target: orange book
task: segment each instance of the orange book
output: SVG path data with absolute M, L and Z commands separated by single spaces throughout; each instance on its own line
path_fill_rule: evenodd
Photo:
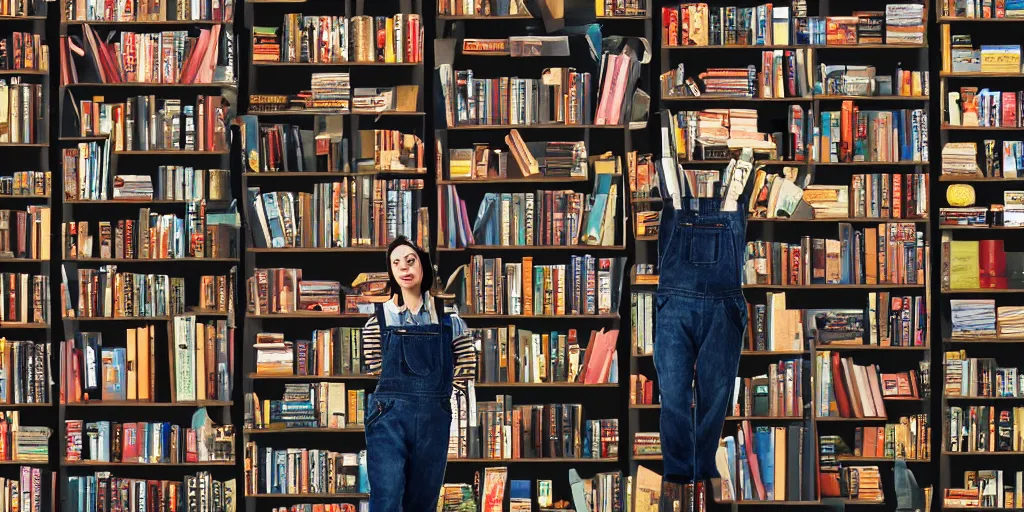
M 855 118 L 854 113 L 855 108 L 852 101 L 847 100 L 842 102 L 841 117 L 841 137 L 839 149 L 839 162 L 852 162 L 853 149 L 853 127 Z
M 522 277 L 521 288 L 523 296 L 522 305 L 522 314 L 525 316 L 532 316 L 534 311 L 533 300 L 533 261 L 532 257 L 526 256 L 522 258 Z

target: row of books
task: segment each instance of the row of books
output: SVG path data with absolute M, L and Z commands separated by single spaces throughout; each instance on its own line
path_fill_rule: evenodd
M 16 411 L 0 411 L 0 461 L 40 462 L 49 463 L 48 452 L 49 439 L 52 432 L 50 427 L 22 425 L 20 416 L 21 412 Z
M 712 67 L 698 74 L 696 79 L 685 76 L 685 67 L 682 63 L 660 76 L 662 96 L 666 98 L 683 97 L 726 97 L 765 98 L 810 97 L 810 85 L 808 79 L 808 62 L 805 50 L 777 50 L 762 52 L 761 70 L 753 64 L 743 68 L 728 68 Z
M 923 4 L 887 4 L 884 11 L 854 11 L 851 16 L 808 16 L 806 2 L 798 1 L 789 6 L 776 6 L 765 4 L 752 7 L 710 7 L 705 3 L 683 3 L 676 6 L 662 7 L 662 41 L 669 46 L 796 45 L 846 45 L 869 44 L 919 45 L 925 42 L 926 11 Z
M 15 210 L 0 210 L 0 258 L 36 259 L 49 260 L 50 254 L 50 226 L 51 210 L 48 206 L 26 206 L 25 211 Z
M 458 393 L 453 398 L 453 421 L 449 449 L 449 458 L 487 458 L 510 459 L 559 458 L 617 458 L 619 442 L 619 419 L 587 419 L 582 404 L 513 405 L 511 395 L 499 395 L 491 402 L 476 400 L 474 389 L 470 387 L 466 394 Z
M 456 270 L 455 293 L 461 299 L 458 303 L 466 314 L 536 315 L 606 315 L 617 311 L 621 284 L 624 274 L 624 258 L 597 258 L 590 255 L 572 255 L 568 264 L 546 265 L 534 264 L 533 257 L 523 257 L 520 263 L 503 262 L 502 258 L 485 258 L 481 255 L 473 255 L 471 263 Z
M 634 434 L 633 447 L 633 455 L 662 455 L 662 449 L 660 432 L 637 432 Z
M 0 336 L 0 398 L 0 404 L 50 403 L 52 399 L 48 379 L 52 371 L 50 359 L 52 346 L 48 343 L 29 341 L 14 341 Z
M 829 96 L 873 96 L 928 97 L 930 88 L 928 71 L 910 70 L 897 67 L 893 75 L 878 75 L 876 67 L 872 65 L 855 65 L 841 64 L 839 65 L 822 63 L 818 66 L 814 93 Z
M 889 423 L 883 426 L 871 426 L 855 427 L 855 442 L 852 455 L 856 457 L 875 458 L 901 458 L 907 460 L 930 461 L 931 436 L 932 432 L 928 417 L 925 413 L 909 417 L 901 417 L 897 423 Z
M 91 141 L 78 143 L 75 147 L 62 149 L 62 168 L 64 183 L 65 200 L 109 200 L 112 196 L 112 192 L 117 180 L 112 183 L 110 179 L 110 153 L 113 145 L 108 142 Z
M 66 222 L 61 225 L 63 256 L 65 260 L 88 259 L 97 257 L 96 246 L 99 258 L 137 259 L 142 260 L 196 258 L 236 258 L 239 254 L 240 245 L 237 234 L 237 221 L 234 214 L 205 212 L 205 200 L 188 203 L 188 212 L 183 219 L 174 214 L 158 214 L 147 208 L 140 208 L 139 218 L 95 222 L 92 232 L 88 221 Z
M 171 401 L 182 402 L 201 400 L 230 401 L 232 394 L 234 367 L 234 329 L 228 320 L 220 320 L 200 322 L 195 315 L 175 316 L 171 325 L 172 331 L 171 339 L 174 349 L 170 356 L 170 379 Z
M 185 279 L 181 277 L 172 277 L 165 274 L 148 274 L 124 272 L 117 272 L 117 265 L 103 265 L 96 269 L 78 269 L 77 309 L 72 310 L 73 304 L 69 303 L 61 305 L 66 312 L 65 317 L 82 317 L 86 318 L 103 317 L 162 317 L 185 313 Z M 68 294 L 71 290 L 66 283 L 62 283 Z M 67 296 L 63 300 L 70 300 Z
M 830 346 L 924 346 L 927 342 L 928 313 L 922 297 L 893 295 L 889 292 L 869 292 L 865 309 L 824 308 L 808 309 L 787 309 L 785 292 L 768 292 L 765 304 L 748 304 L 747 350 L 760 352 L 807 350 L 810 345 L 822 348 Z
M 944 362 L 944 373 L 945 379 L 944 394 L 948 397 L 991 397 L 995 398 L 1016 397 L 1024 397 L 1024 373 L 1015 367 L 1000 367 L 995 358 L 967 358 L 965 350 L 946 352 Z
M 996 306 L 995 299 L 952 299 L 950 301 L 951 338 L 955 340 L 968 340 L 988 337 L 1011 338 L 1024 338 L 1024 306 Z
M 85 56 L 77 60 L 76 42 L 66 36 L 61 37 L 62 54 L 61 75 L 61 86 L 80 83 L 202 84 L 233 81 L 234 51 L 233 36 L 230 26 L 215 24 L 208 28 L 199 28 L 199 36 L 190 36 L 188 31 L 169 31 L 149 33 L 121 32 L 116 43 L 110 33 L 105 39 L 91 25 L 85 24 L 82 28 L 82 46 Z
M 318 314 L 337 315 L 342 311 L 341 286 L 338 281 L 302 280 L 302 269 L 288 268 L 276 268 L 266 269 L 256 268 L 252 277 L 247 279 L 248 313 L 257 315 L 268 314 L 285 314 L 299 311 Z
M 720 444 L 716 456 L 716 465 L 723 478 L 723 493 L 741 500 L 768 501 L 809 501 L 817 499 L 817 475 L 813 434 L 806 427 L 798 425 L 776 426 L 752 426 L 749 421 L 742 421 L 737 427 L 736 436 L 726 436 Z
M 801 188 L 794 179 L 796 168 L 784 167 L 781 174 L 770 174 L 761 167 L 754 174 L 754 192 L 750 197 L 748 209 L 751 218 L 836 219 L 858 218 L 863 219 L 925 219 L 928 215 L 929 178 L 927 174 L 853 174 L 849 185 L 808 184 Z
M 0 10 L 0 16 L 11 17 L 24 17 L 37 15 L 41 12 L 45 12 L 42 0 L 14 0 L 4 4 Z
M 947 233 L 942 240 L 943 261 L 942 276 L 943 289 L 1009 289 L 1024 288 L 1024 275 L 1020 274 L 1024 266 L 1024 252 L 1005 251 L 1004 240 L 953 240 Z
M 16 477 L 0 478 L 0 510 L 12 512 L 42 512 L 52 501 L 51 492 L 44 493 L 44 489 L 50 489 L 56 473 L 47 471 L 40 467 L 20 466 L 10 473 Z
M 79 102 L 80 122 L 79 137 L 109 136 L 110 140 L 102 146 L 113 145 L 111 149 L 103 149 L 108 158 L 103 158 L 104 166 L 109 159 L 109 151 L 198 151 L 219 152 L 228 151 L 226 118 L 230 105 L 220 96 L 199 95 L 193 105 L 183 104 L 180 99 L 156 99 L 155 95 L 131 96 L 124 102 L 108 103 L 101 95 Z
M 639 405 L 652 405 L 657 403 L 660 398 L 660 393 L 655 392 L 655 380 L 643 374 L 632 374 L 630 377 L 630 404 Z
M 345 453 L 301 447 L 292 448 L 260 447 L 256 442 L 252 441 L 245 444 L 245 495 L 262 494 L 288 495 L 293 494 L 324 494 L 369 493 L 369 486 L 366 468 L 366 450 L 355 453 Z
M 618 330 L 591 331 L 588 343 L 583 347 L 579 342 L 576 329 L 570 329 L 565 333 L 554 331 L 547 333 L 538 333 L 511 325 L 507 327 L 476 329 L 471 330 L 480 348 L 481 355 L 477 372 L 478 381 L 483 383 L 496 382 L 576 382 L 589 384 L 618 382 L 616 342 L 619 334 Z
M 70 20 L 101 21 L 157 21 L 190 20 L 233 21 L 235 0 L 204 0 L 197 3 L 180 1 L 170 5 L 176 5 L 175 11 L 168 11 L 168 3 L 151 0 L 131 0 L 125 4 L 115 5 L 112 10 L 103 0 L 74 0 L 65 5 L 65 19 Z
M 282 333 L 257 333 L 255 348 L 256 375 L 279 376 L 295 375 L 304 376 L 309 375 L 328 376 L 351 375 L 362 375 L 368 372 L 363 359 L 362 334 L 361 328 L 340 327 L 336 328 L 314 330 L 309 340 L 286 341 Z
M 853 229 L 851 224 L 839 223 L 840 239 L 822 239 L 805 236 L 800 243 L 753 241 L 747 243 L 747 259 L 744 275 L 746 284 L 766 284 L 799 286 L 821 284 L 924 284 L 926 256 L 922 232 L 916 230 L 915 223 L 896 223 L 880 224 L 878 228 Z
M 949 437 L 944 444 L 946 450 L 952 452 L 986 453 L 997 452 L 1019 452 L 1024 450 L 1024 407 L 1016 407 L 1004 409 L 989 405 L 964 407 L 950 406 L 945 420 Z
M 254 27 L 253 44 L 253 62 L 298 62 L 321 63 L 356 62 L 406 63 L 421 62 L 423 54 L 423 29 L 419 14 L 407 14 L 399 13 L 389 17 L 381 16 L 354 16 L 350 18 L 339 16 L 308 16 L 298 13 L 285 14 L 281 27 Z
M 974 142 L 948 142 L 943 146 L 942 155 L 942 174 L 946 175 L 976 177 L 1013 178 L 1024 176 L 1024 141 L 1002 141 L 1001 148 L 997 145 L 997 141 L 992 139 L 985 139 L 983 143 L 984 157 L 984 167 L 979 166 L 978 151 L 978 145 Z
M 852 357 L 840 357 L 838 352 L 822 351 L 817 353 L 817 375 L 821 376 L 816 382 L 816 417 L 873 418 L 886 418 L 884 399 L 897 391 L 886 386 L 884 393 L 878 365 L 855 365 Z
M 677 160 L 681 161 L 726 159 L 729 154 L 728 147 L 748 147 L 761 151 L 769 151 L 783 145 L 788 152 L 787 160 L 807 160 L 807 149 L 810 142 L 809 133 L 806 129 L 811 123 L 802 123 L 799 127 L 793 123 L 800 120 L 792 118 L 792 110 L 799 112 L 799 116 L 803 116 L 803 106 L 791 105 L 790 131 L 793 135 L 786 139 L 781 132 L 770 135 L 758 132 L 758 111 L 754 109 L 719 108 L 700 111 L 680 111 L 667 115 L 666 128 L 674 138 Z
M 44 121 L 49 117 L 48 112 L 48 104 L 44 99 L 44 89 L 42 85 L 14 83 L 8 85 L 6 80 L 0 80 L 0 143 L 30 144 L 43 143 L 47 141 L 48 123 Z
M 366 408 L 366 398 L 365 389 L 346 389 L 343 382 L 320 382 L 318 383 L 293 383 L 285 384 L 281 399 L 262 399 L 255 393 L 246 393 L 246 428 L 253 429 L 277 430 L 318 428 L 325 429 L 340 429 L 361 427 L 364 423 Z
M 9 70 L 24 69 L 48 71 L 49 51 L 40 34 L 24 32 L 13 32 L 0 39 L 0 69 Z
M 108 471 L 102 471 L 90 476 L 68 476 L 65 505 L 72 510 L 94 510 L 102 503 L 109 504 L 111 509 L 132 509 L 165 511 L 210 512 L 218 510 L 233 510 L 243 499 L 237 492 L 235 479 L 220 481 L 214 479 L 211 473 L 206 471 L 186 476 L 180 481 L 143 479 L 114 476 Z
M 616 228 L 618 184 L 613 182 L 614 175 L 598 173 L 593 195 L 567 190 L 541 190 L 531 193 L 485 193 L 471 230 L 467 230 L 461 219 L 469 217 L 460 210 L 465 201 L 458 199 L 458 193 L 452 184 L 439 190 L 444 206 L 441 217 L 442 231 L 456 235 L 454 248 L 472 245 L 534 246 L 614 245 Z M 445 211 L 452 213 L 444 216 Z
M 586 143 L 582 141 L 545 141 L 525 142 L 515 128 L 504 138 L 509 150 L 492 148 L 486 143 L 474 144 L 473 148 L 449 148 L 448 176 L 450 180 L 461 180 L 540 176 L 553 177 L 586 177 L 589 169 Z M 594 161 L 595 172 L 602 171 L 607 167 L 618 169 L 620 164 L 617 158 L 599 158 Z M 508 161 L 511 152 L 513 161 Z
M 1001 91 L 985 88 L 962 86 L 958 91 L 948 92 L 949 97 L 946 106 L 947 123 L 951 126 L 1004 127 L 1024 127 L 1024 91 Z
M 785 417 L 803 417 L 805 402 L 803 398 L 806 385 L 804 376 L 809 374 L 810 366 L 802 357 L 768 364 L 766 374 L 753 377 L 737 377 L 732 397 L 730 416 Z
M 41 196 L 49 196 L 51 188 L 51 175 L 50 171 L 18 171 L 9 176 L 0 176 L 0 196 L 28 196 L 32 195 Z
M 212 424 L 203 407 L 194 414 L 199 427 L 176 425 L 169 422 L 114 422 L 106 421 L 86 422 L 82 420 L 65 420 L 66 444 L 64 458 L 66 462 L 92 461 L 97 462 L 170 464 L 227 461 L 234 461 L 234 433 L 232 425 L 218 426 Z
M 1020 471 L 1013 472 L 1001 470 L 970 470 L 964 472 L 964 488 L 946 488 L 943 504 L 944 508 L 961 508 L 965 509 L 978 508 L 1018 509 L 1024 506 L 1024 472 Z M 1024 10 L 1019 10 L 1020 15 L 1024 17 Z M 969 0 L 973 2 L 979 0 Z
M 475 78 L 473 70 L 455 70 L 453 89 L 455 105 L 445 107 L 456 112 L 456 125 L 538 125 L 545 124 L 586 125 L 592 124 L 593 107 L 591 101 L 594 85 L 588 72 L 576 72 L 575 68 L 550 68 L 545 70 L 540 78 L 503 77 L 499 78 Z
M 262 193 L 259 187 L 249 187 L 247 207 L 249 234 L 255 248 L 278 248 L 295 247 L 318 248 L 367 246 L 383 246 L 400 235 L 423 243 L 427 243 L 429 214 L 421 205 L 423 181 L 418 179 L 382 180 L 367 176 L 346 177 L 336 182 L 314 184 L 312 193 L 283 191 Z
M 0 296 L 0 322 L 49 324 L 50 320 L 50 282 L 48 276 L 5 272 L 0 274 L 0 290 L 6 290 Z
M 1007 18 L 1024 18 L 1024 5 L 1015 0 L 942 0 L 939 5 L 943 17 L 997 19 Z M 987 506 L 996 506 L 992 504 Z
M 992 204 L 987 207 L 983 206 L 939 208 L 939 223 L 943 226 L 962 226 L 983 229 L 990 227 L 996 227 L 1017 228 L 1024 227 L 1024 191 L 1014 190 L 1007 190 L 1003 192 L 1004 204 Z M 954 194 L 961 194 L 965 192 L 964 188 L 954 189 Z M 963 197 L 971 198 L 968 196 L 954 195 L 954 198 Z M 969 193 L 973 193 L 972 189 Z
M 195 169 L 190 166 L 162 165 L 157 168 L 156 178 L 146 175 L 115 175 L 113 183 L 113 199 L 147 201 L 151 200 L 192 202 L 207 201 L 227 201 L 232 198 L 230 170 L 222 169 Z M 74 194 L 74 188 L 66 189 L 64 199 L 77 199 L 77 197 L 67 197 L 69 193 Z
M 819 162 L 841 163 L 846 162 L 894 162 L 907 161 L 928 162 L 928 115 L 925 109 L 881 110 L 862 110 L 849 100 L 844 100 L 840 111 L 825 111 L 820 113 L 818 129 L 821 135 L 815 135 L 813 146 L 816 150 L 813 160 Z
M 510 16 L 521 16 L 530 14 L 526 6 L 527 2 L 523 0 L 491 0 L 485 1 L 463 0 L 444 0 L 436 3 L 437 10 L 436 14 L 440 16 L 489 16 L 493 17 Z M 603 0 L 599 1 L 595 0 L 599 5 Z M 633 0 L 644 2 L 647 0 Z
M 656 319 L 655 294 L 650 292 L 631 292 L 631 308 L 630 337 L 633 354 L 653 354 L 655 337 L 655 323 Z
M 1021 68 L 1021 46 L 1010 44 L 983 44 L 978 47 L 973 46 L 971 34 L 957 34 L 949 35 L 949 29 L 944 27 L 943 31 L 950 42 L 942 48 L 943 70 L 955 73 L 973 73 L 1014 74 L 1019 73 Z

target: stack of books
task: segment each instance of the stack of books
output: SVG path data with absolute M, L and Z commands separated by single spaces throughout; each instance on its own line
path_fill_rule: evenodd
M 1024 397 L 1024 372 L 1014 367 L 1000 367 L 994 358 L 967 358 L 965 350 L 946 352 L 945 367 L 946 380 L 945 391 L 946 396 L 971 397 Z
M 346 327 L 313 330 L 310 340 L 286 341 L 282 333 L 257 333 L 255 349 L 256 371 L 258 375 L 280 376 L 293 375 L 313 375 L 328 376 L 361 375 L 367 372 L 363 359 L 362 332 L 360 328 Z
M 45 463 L 49 462 L 48 453 L 49 439 L 52 433 L 49 427 L 23 425 L 21 421 L 21 411 L 0 411 L 0 461 L 15 461 Z
M 947 508 L 961 508 L 965 509 L 978 508 L 1005 509 L 1018 509 L 1024 506 L 1024 472 L 1020 471 L 1015 472 L 1000 470 L 972 470 L 964 472 L 964 488 L 945 488 L 943 506 Z M 1019 10 L 1019 16 L 1024 17 L 1024 10 Z
M 942 168 L 941 170 L 943 175 L 972 177 L 975 176 L 982 176 L 982 171 L 978 164 L 978 154 L 977 143 L 971 142 L 948 142 L 943 146 L 942 153 Z
M 341 429 L 362 424 L 363 407 L 356 411 L 350 397 L 355 390 L 350 390 L 346 394 L 345 383 L 339 382 L 291 383 L 285 384 L 281 400 L 261 400 L 256 393 L 246 393 L 246 428 L 277 430 L 281 429 L 306 428 Z

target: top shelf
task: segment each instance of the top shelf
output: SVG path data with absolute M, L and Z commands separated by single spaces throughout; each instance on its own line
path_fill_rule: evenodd
M 62 20 L 62 25 L 67 26 L 89 25 L 98 26 L 199 26 L 230 25 L 233 21 L 193 20 L 161 20 L 157 21 L 149 20 L 116 21 L 94 20 Z
M 439 21 L 499 21 L 540 19 L 535 16 L 529 15 L 509 15 L 505 16 L 483 15 L 439 15 L 435 17 Z M 616 16 L 597 16 L 596 19 L 604 21 L 611 20 L 646 20 L 652 18 L 648 15 L 628 15 Z
M 928 49 L 928 44 L 913 45 L 893 44 L 856 44 L 854 45 L 699 45 L 662 45 L 661 50 L 750 50 L 754 49 L 769 50 L 816 49 L 847 49 L 851 50 L 874 49 Z
M 938 18 L 938 23 L 943 24 L 947 24 L 957 22 L 966 22 L 973 23 L 977 22 L 984 23 L 989 23 L 993 22 L 998 23 L 1003 23 L 1024 22 L 1024 18 L 974 18 L 964 17 L 946 16 Z

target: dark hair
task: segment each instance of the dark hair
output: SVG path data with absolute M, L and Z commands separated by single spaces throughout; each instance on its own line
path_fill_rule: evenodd
M 424 294 L 432 288 L 434 283 L 434 270 L 429 253 L 420 248 L 405 236 L 399 236 L 389 244 L 386 252 L 387 262 L 387 270 L 389 281 L 389 286 L 391 294 L 398 294 L 398 305 L 404 305 L 404 299 L 401 289 L 396 280 L 391 267 L 391 255 L 394 250 L 401 246 L 407 246 L 413 249 L 419 259 L 422 270 L 422 277 L 420 295 Z

